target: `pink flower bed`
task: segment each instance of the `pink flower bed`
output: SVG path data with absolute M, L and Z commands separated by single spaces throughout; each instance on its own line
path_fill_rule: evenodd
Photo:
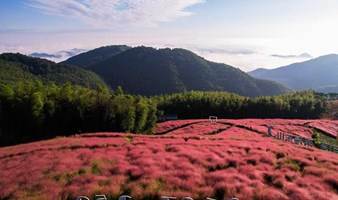
M 166 131 L 167 131 L 184 126 L 196 123 L 208 121 L 206 120 L 176 120 L 174 121 L 168 121 L 160 123 L 158 123 L 155 129 L 155 132 L 158 133 L 162 133 Z
M 196 199 L 204 199 L 208 197 L 219 199 L 236 197 L 241 200 L 262 199 L 283 199 L 287 200 L 296 199 L 338 199 L 337 189 L 338 179 L 338 154 L 292 144 L 273 139 L 241 126 L 262 126 L 274 122 L 277 129 L 292 129 L 297 126 L 290 121 L 274 120 L 265 123 L 264 120 L 224 120 L 228 125 L 203 122 L 186 126 L 163 135 L 148 136 L 116 133 L 101 133 L 65 138 L 59 138 L 51 140 L 4 148 L 0 148 L 0 199 L 72 199 L 79 195 L 105 194 L 115 198 L 122 194 L 130 194 L 136 199 L 156 199 L 161 195 L 182 197 L 190 196 Z M 205 134 L 222 128 L 226 129 L 213 134 Z M 180 127 L 188 122 L 175 121 Z M 304 130 L 297 128 L 296 132 Z M 168 128 L 170 123 L 165 122 Z M 298 125 L 304 124 L 298 121 Z
M 338 131 L 338 122 L 336 119 L 335 121 L 329 120 L 317 120 L 310 122 L 308 125 L 311 127 L 316 128 L 334 137 L 337 137 Z
M 230 127 L 229 125 L 225 125 L 220 123 L 202 122 L 199 123 L 193 124 L 192 124 L 183 128 L 172 131 L 167 134 L 170 135 L 178 135 L 176 136 L 182 135 L 186 136 L 201 135 L 201 136 L 206 135 L 210 135 L 217 134 L 217 132 Z

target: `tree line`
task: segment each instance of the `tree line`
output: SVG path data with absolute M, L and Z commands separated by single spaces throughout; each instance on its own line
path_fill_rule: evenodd
M 44 84 L 39 81 L 28 81 L 14 84 L 0 84 L 0 145 L 8 145 L 65 135 L 88 132 L 98 132 L 102 131 L 117 132 L 126 132 L 151 133 L 156 121 L 156 105 L 151 99 L 124 94 L 122 89 L 118 88 L 114 93 L 103 87 L 95 90 L 69 84 L 60 85 L 50 84 Z
M 174 114 L 183 119 L 198 118 L 206 118 L 212 115 L 221 118 L 291 118 L 309 119 L 318 118 L 326 111 L 326 104 L 323 98 L 311 91 L 297 92 L 276 96 L 268 96 L 253 98 L 249 98 L 230 93 L 222 92 L 202 92 L 195 91 L 191 92 L 181 93 L 176 94 L 166 95 L 156 97 L 159 111 L 164 114 Z
M 318 118 L 325 111 L 326 105 L 323 98 L 310 91 L 293 93 L 277 96 L 249 98 L 226 92 L 189 92 L 151 97 L 145 97 L 125 94 L 120 86 L 114 92 L 104 87 L 92 89 L 70 84 L 57 85 L 52 83 L 43 83 L 39 81 L 26 81 L 9 84 L 0 84 L 0 146 L 20 143 L 59 136 L 64 136 L 81 133 L 96 132 L 127 132 L 151 134 L 159 116 L 163 115 L 174 114 L 180 119 L 207 118 L 212 115 L 221 118 L 299 118 L 303 119 Z

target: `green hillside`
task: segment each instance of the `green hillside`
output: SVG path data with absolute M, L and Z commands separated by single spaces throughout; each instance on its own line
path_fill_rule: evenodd
M 0 83 L 14 83 L 20 81 L 39 80 L 43 82 L 53 82 L 57 84 L 62 84 L 68 82 L 73 84 L 78 85 L 94 88 L 101 86 L 106 86 L 105 84 L 96 74 L 78 67 L 62 64 L 57 64 L 53 62 L 42 59 L 29 57 L 21 54 L 15 54 L 7 53 L 0 55 Z
M 252 77 L 240 70 L 229 65 L 211 62 L 185 49 L 156 49 L 148 47 L 137 47 L 122 52 L 105 60 L 91 65 L 88 68 L 102 77 L 113 90 L 120 85 L 128 92 L 133 94 L 150 95 L 155 95 L 195 90 L 204 91 L 224 91 L 233 92 L 241 95 L 248 96 L 276 95 L 290 91 L 286 88 L 276 82 L 259 80 Z

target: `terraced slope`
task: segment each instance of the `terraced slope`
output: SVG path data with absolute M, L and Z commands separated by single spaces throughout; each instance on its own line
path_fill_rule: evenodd
M 313 148 L 281 141 L 265 135 L 267 129 L 265 125 L 274 125 L 273 133 L 280 131 L 292 131 L 303 136 L 309 136 L 308 130 L 312 127 L 322 128 L 336 136 L 338 125 L 336 121 L 273 120 L 220 120 L 216 123 L 211 123 L 206 120 L 187 120 L 159 123 L 157 129 L 158 134 L 152 136 L 112 133 L 96 133 L 64 138 L 58 138 L 46 141 L 4 148 L 0 148 L 0 186 L 6 186 L 0 188 L 0 199 L 71 199 L 79 195 L 89 195 L 103 193 L 114 199 L 121 194 L 130 194 L 136 199 L 158 199 L 160 195 L 191 196 L 197 199 L 203 199 L 208 196 L 218 199 L 235 196 L 241 200 L 252 199 L 279 199 L 283 200 L 308 199 L 334 200 L 338 198 L 338 154 Z

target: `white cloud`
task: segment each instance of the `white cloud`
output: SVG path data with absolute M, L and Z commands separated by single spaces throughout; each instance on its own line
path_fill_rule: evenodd
M 29 56 L 46 59 L 49 60 L 56 62 L 60 62 L 65 60 L 71 57 L 78 55 L 78 54 L 86 52 L 88 50 L 82 49 L 81 49 L 73 48 L 75 49 L 63 50 L 51 53 L 41 52 L 34 52 L 30 54 L 29 55 Z
M 313 58 L 310 54 L 306 53 L 302 53 L 302 54 L 297 55 L 293 55 L 287 54 L 289 55 L 278 54 L 274 54 L 270 55 L 270 56 L 278 58 L 286 59 L 299 58 L 303 58 L 308 59 Z
M 133 25 L 152 26 L 162 22 L 171 21 L 181 17 L 190 16 L 192 13 L 186 10 L 189 7 L 204 2 L 204 0 L 30 0 L 29 5 L 42 11 L 47 14 L 68 17 L 77 18 L 91 25 L 98 26 L 118 26 Z
M 256 54 L 257 52 L 255 50 L 242 48 L 235 47 L 237 48 L 232 47 L 224 48 L 219 48 L 215 47 L 217 48 L 198 48 L 196 49 L 197 51 L 202 53 L 217 54 L 221 54 L 238 55 L 245 55 Z

